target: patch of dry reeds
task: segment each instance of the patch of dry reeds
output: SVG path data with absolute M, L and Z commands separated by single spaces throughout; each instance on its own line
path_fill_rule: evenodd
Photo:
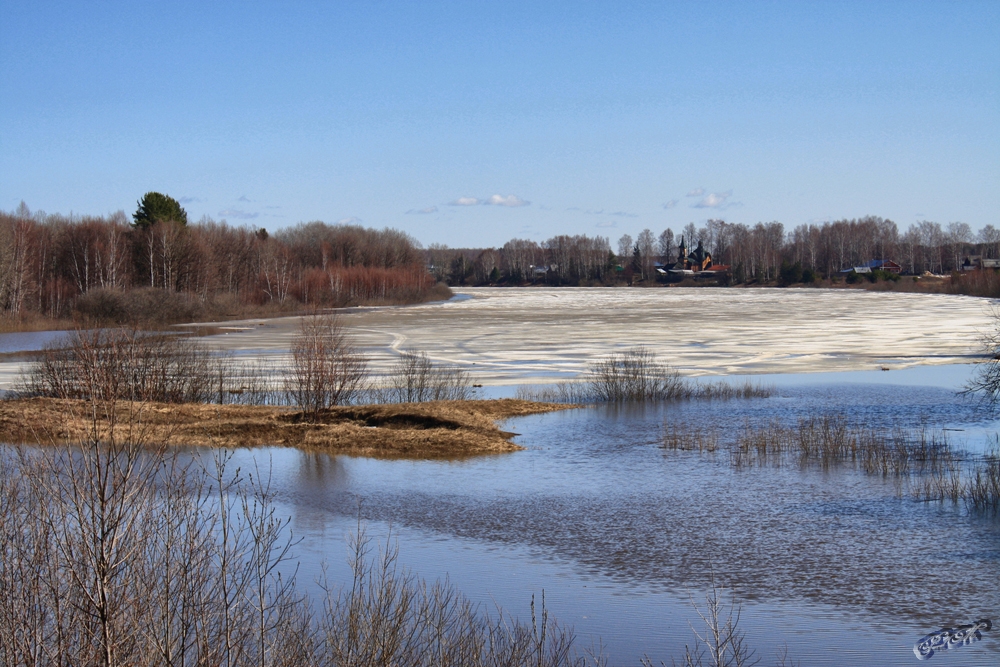
M 983 456 L 962 456 L 954 451 L 943 432 L 933 432 L 926 429 L 880 428 L 854 423 L 839 415 L 824 415 L 800 419 L 796 425 L 788 425 L 776 420 L 764 423 L 747 422 L 727 440 L 720 437 L 718 430 L 693 429 L 673 424 L 665 427 L 661 446 L 670 451 L 692 450 L 711 452 L 722 449 L 728 452 L 733 467 L 815 463 L 822 466 L 853 465 L 868 474 L 894 479 L 917 500 L 963 500 L 970 509 L 997 513 L 1000 508 L 1000 453 L 994 451 Z
M 700 429 L 694 430 L 672 424 L 665 429 L 662 445 L 666 449 L 680 451 L 714 452 L 720 447 L 720 439 L 718 431 L 714 429 Z

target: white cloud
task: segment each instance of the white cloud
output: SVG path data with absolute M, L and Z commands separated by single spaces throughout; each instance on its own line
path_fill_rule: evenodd
M 361 223 L 362 221 L 360 218 L 353 216 L 337 220 L 336 224 L 343 225 L 353 225 Z
M 680 200 L 674 199 L 670 201 L 663 204 L 663 208 L 666 209 L 671 209 L 675 207 L 676 207 Z
M 230 208 L 221 211 L 217 214 L 221 217 L 224 217 L 242 219 L 254 219 L 258 217 L 260 213 L 254 212 L 249 212 L 239 209 Z
M 739 202 L 732 202 L 728 200 L 732 195 L 732 190 L 722 193 L 710 193 L 692 207 L 697 208 L 703 208 L 724 209 L 730 207 L 743 205 Z
M 639 216 L 636 214 L 624 211 L 606 211 L 602 209 L 600 210 L 588 210 L 584 211 L 585 214 L 592 215 L 606 215 L 620 217 L 636 218 Z
M 504 196 L 505 195 L 495 194 L 486 199 L 482 199 L 475 197 L 460 197 L 453 201 L 449 202 L 448 206 L 464 206 L 487 205 L 510 207 L 515 207 L 528 206 L 531 202 L 524 200 L 513 194 Z
M 513 194 L 504 196 L 498 194 L 494 194 L 487 200 L 483 204 L 510 207 L 518 207 L 530 205 L 530 202 L 522 199 Z
M 688 192 L 686 196 L 689 197 L 698 197 L 704 195 L 706 191 L 703 187 L 698 187 Z
M 432 214 L 438 212 L 437 206 L 429 206 L 424 208 L 418 209 L 411 209 L 405 212 L 408 214 L 414 214 L 418 215 L 423 214 Z
M 603 221 L 598 223 L 597 223 L 596 227 L 601 228 L 613 228 L 617 227 L 617 221 Z

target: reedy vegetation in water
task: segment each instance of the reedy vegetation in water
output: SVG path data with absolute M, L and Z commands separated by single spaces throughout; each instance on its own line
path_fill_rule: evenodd
M 787 425 L 776 420 L 761 424 L 747 423 L 728 439 L 716 428 L 692 429 L 674 424 L 665 427 L 662 445 L 667 450 L 693 450 L 710 453 L 723 450 L 734 467 L 815 463 L 823 466 L 854 465 L 868 474 L 890 477 L 904 483 L 899 487 L 917 499 L 963 501 L 970 510 L 990 512 L 1000 517 L 1000 448 L 981 456 L 961 455 L 950 446 L 944 433 L 929 432 L 925 429 L 884 429 L 850 422 L 838 414 L 800 419 L 796 425 Z

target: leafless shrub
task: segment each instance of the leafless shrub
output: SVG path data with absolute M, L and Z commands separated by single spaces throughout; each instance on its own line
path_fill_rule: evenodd
M 691 626 L 696 641 L 693 646 L 685 645 L 685 653 L 681 663 L 685 667 L 749 667 L 759 664 L 760 659 L 746 641 L 746 633 L 739 626 L 743 607 L 731 595 L 727 604 L 725 593 L 717 586 L 713 577 L 711 587 L 705 598 L 704 607 L 699 606 L 692 597 L 691 604 L 704 625 L 701 631 Z M 654 663 L 646 656 L 641 662 L 642 667 L 654 667 Z M 784 656 L 778 654 L 782 663 L 787 655 L 787 649 Z
M 229 354 L 215 354 L 194 341 L 182 337 L 155 334 L 124 328 L 74 331 L 65 344 L 47 347 L 28 368 L 15 393 L 24 396 L 36 396 L 104 401 L 108 399 L 178 403 L 184 402 L 257 405 L 283 403 L 283 388 L 276 383 L 274 370 L 262 362 L 243 362 Z
M 315 417 L 319 412 L 332 406 L 351 403 L 364 391 L 368 378 L 367 360 L 352 344 L 340 323 L 335 317 L 326 315 L 314 315 L 301 319 L 299 331 L 291 346 L 292 364 L 291 372 L 285 383 L 285 392 L 289 403 L 299 406 L 306 414 Z
M 659 362 L 654 353 L 643 347 L 638 347 L 619 353 L 615 353 L 591 365 L 586 380 L 589 385 L 589 391 L 598 402 L 615 402 L 670 399 L 676 397 L 682 391 L 683 383 L 678 372 Z
M 992 322 L 992 328 L 982 333 L 980 337 L 980 346 L 983 357 L 978 363 L 972 376 L 967 382 L 961 394 L 977 398 L 981 407 L 991 411 L 995 410 L 1000 402 L 1000 304 L 991 304 L 989 312 Z
M 176 322 L 190 322 L 202 320 L 206 310 L 206 304 L 192 294 L 177 292 L 172 290 L 149 287 L 128 290 L 102 287 L 90 290 L 80 295 L 76 302 L 75 309 L 80 316 L 91 322 L 136 325 L 160 325 Z
M 121 400 L 170 402 L 209 402 L 214 395 L 220 368 L 212 354 L 193 341 L 171 336 L 154 335 L 132 329 L 119 328 L 115 329 L 79 330 L 72 333 L 67 344 L 49 347 L 42 351 L 39 359 L 31 364 L 22 379 L 19 394 L 104 401 L 112 399 Z
M 344 587 L 323 586 L 327 592 L 319 622 L 321 664 L 379 667 L 388 664 L 423 666 L 500 664 L 504 665 L 575 666 L 585 664 L 573 651 L 573 633 L 550 621 L 543 598 L 540 618 L 536 617 L 533 599 L 531 625 L 509 618 L 499 607 L 493 615 L 481 611 L 446 581 L 430 585 L 416 578 L 397 563 L 398 552 L 390 540 L 375 554 L 361 526 L 352 542 L 352 579 Z
M 395 547 L 388 546 L 376 555 L 361 530 L 354 540 L 353 578 L 341 585 L 329 585 L 317 608 L 297 587 L 286 520 L 278 517 L 266 476 L 233 471 L 224 453 L 206 468 L 180 465 L 175 457 L 152 455 L 133 440 L 98 444 L 89 442 L 74 450 L 4 450 L 0 462 L 0 509 L 5 511 L 0 540 L 0 663 L 10 665 L 68 664 L 119 665 L 355 665 L 484 665 L 566 667 L 584 664 L 573 651 L 573 633 L 550 620 L 543 600 L 540 617 L 524 624 L 498 609 L 490 615 L 445 583 L 427 584 L 397 565 Z
M 473 396 L 470 374 L 459 367 L 434 365 L 424 353 L 403 352 L 400 357 L 380 386 L 376 387 L 372 393 L 376 403 L 402 403 L 444 400 L 468 400 Z
M 733 384 L 725 381 L 709 382 L 697 382 L 682 378 L 676 370 L 658 361 L 655 354 L 641 346 L 627 351 L 610 355 L 592 364 L 582 380 L 575 380 L 542 387 L 521 386 L 517 390 L 517 399 L 569 403 L 587 403 L 697 399 L 709 399 L 766 398 L 774 394 L 774 388 L 748 380 L 741 384 Z

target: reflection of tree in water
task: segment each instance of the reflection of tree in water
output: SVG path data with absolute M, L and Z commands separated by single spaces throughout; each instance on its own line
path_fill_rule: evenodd
M 576 561 L 600 575 L 670 589 L 709 585 L 712 566 L 721 584 L 734 590 L 742 599 L 775 601 L 803 599 L 928 622 L 944 609 L 996 607 L 1000 600 L 995 584 L 1000 574 L 995 555 L 995 537 L 963 535 L 961 553 L 954 552 L 956 542 L 929 544 L 926 536 L 939 534 L 937 522 L 900 509 L 901 502 L 890 501 L 877 508 L 865 507 L 868 502 L 843 502 L 825 511 L 820 507 L 778 508 L 766 513 L 757 507 L 739 507 L 740 495 L 721 493 L 696 505 L 643 499 L 604 502 L 593 498 L 552 498 L 508 499 L 490 503 L 422 494 L 392 495 L 373 494 L 364 500 L 364 518 L 399 523 L 465 538 L 539 546 Z M 975 564 L 981 576 L 970 582 L 966 567 Z M 353 497 L 343 499 L 345 515 L 356 508 Z M 939 606 L 928 608 L 927 599 L 941 600 Z M 775 494 L 788 492 L 776 485 Z

